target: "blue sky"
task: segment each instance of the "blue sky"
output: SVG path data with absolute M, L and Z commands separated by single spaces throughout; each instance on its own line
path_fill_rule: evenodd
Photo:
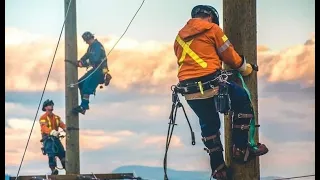
M 289 45 L 303 43 L 315 29 L 315 0 L 270 0 L 268 1 L 257 1 L 258 44 L 267 46 L 273 49 L 278 50 Z M 198 1 L 192 0 L 177 0 L 173 1 L 167 0 L 146 0 L 144 6 L 140 11 L 125 37 L 133 37 L 140 41 L 154 40 L 168 42 L 172 42 L 175 36 L 176 31 L 185 23 L 190 16 L 190 12 L 193 7 L 198 4 L 210 4 L 217 8 L 220 13 L 220 20 L 222 23 L 222 1 L 216 0 L 202 0 Z M 78 34 L 88 30 L 100 35 L 107 35 L 112 34 L 120 36 L 142 1 L 140 0 L 92 0 L 88 1 L 82 0 L 77 0 L 77 20 Z M 44 1 L 38 0 L 27 1 L 17 0 L 6 1 L 5 24 L 6 27 L 16 27 L 34 33 L 46 34 L 54 37 L 58 37 L 63 20 L 64 14 L 64 4 L 62 1 L 48 0 Z
M 169 87 L 176 82 L 176 60 L 172 47 L 174 38 L 179 30 L 189 18 L 192 7 L 198 4 L 210 4 L 216 7 L 222 16 L 222 1 L 208 0 L 147 0 L 124 37 L 108 58 L 113 78 L 110 85 L 102 90 L 98 89 L 96 96 L 91 97 L 90 109 L 85 116 L 80 116 L 81 140 L 81 172 L 86 173 L 104 173 L 123 165 L 131 165 L 162 166 L 165 138 L 171 101 Z M 293 176 L 314 173 L 315 119 L 314 86 L 315 61 L 314 14 L 314 0 L 295 0 L 267 1 L 259 0 L 257 5 L 258 27 L 258 44 L 271 48 L 271 50 L 259 50 L 258 55 L 259 70 L 258 77 L 260 140 L 270 148 L 270 152 L 261 158 L 261 175 Z M 64 9 L 62 1 L 53 0 L 39 1 L 11 0 L 6 2 L 6 43 L 5 47 L 6 83 L 5 107 L 6 159 L 6 173 L 15 174 L 29 133 L 47 73 L 63 20 Z M 77 0 L 77 20 L 78 36 L 88 29 L 97 35 L 108 51 L 124 30 L 142 1 L 134 0 Z M 191 146 L 188 127 L 181 113 L 178 120 L 179 126 L 176 130 L 170 153 L 170 168 L 184 170 L 209 170 L 207 154 L 202 151 L 203 145 L 200 139 L 200 131 L 197 118 L 182 98 L 182 102 L 186 108 L 196 135 L 197 146 Z M 44 97 L 53 99 L 56 105 L 54 111 L 64 119 L 65 115 L 64 108 L 65 99 L 64 92 L 64 43 L 62 39 Z M 20 174 L 30 174 L 48 172 L 46 157 L 41 156 L 39 140 L 40 136 L 38 124 L 36 124 L 22 169 Z M 78 41 L 79 56 L 85 52 L 87 46 L 82 40 Z M 22 60 L 29 65 L 17 70 L 17 66 Z M 101 165 L 100 160 L 110 162 L 107 167 Z M 40 39 L 34 39 L 34 35 L 43 35 Z M 85 70 L 79 70 L 79 76 L 83 75 Z M 21 41 L 26 39 L 31 41 Z

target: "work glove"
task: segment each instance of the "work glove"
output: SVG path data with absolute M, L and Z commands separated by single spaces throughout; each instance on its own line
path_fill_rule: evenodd
M 245 56 L 241 55 L 239 56 L 241 57 L 243 62 L 242 63 L 242 64 L 238 69 L 242 76 L 247 76 L 252 73 L 253 69 L 251 64 L 247 63 L 246 60 Z
M 58 137 L 60 133 L 58 131 L 54 130 L 53 129 L 50 133 L 51 137 L 52 136 Z
M 244 71 L 240 71 L 240 74 L 243 76 L 247 76 L 251 74 L 253 70 L 253 68 L 251 64 L 247 63 L 246 62 L 246 67 Z

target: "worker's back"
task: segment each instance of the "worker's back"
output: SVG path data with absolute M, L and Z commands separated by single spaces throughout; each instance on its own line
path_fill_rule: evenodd
M 175 53 L 178 59 L 179 68 L 178 77 L 180 81 L 193 78 L 204 76 L 214 72 L 219 69 L 221 69 L 221 61 L 216 51 L 215 45 L 214 38 L 215 29 L 219 28 L 218 25 L 196 18 L 192 18 L 188 22 L 179 32 L 176 40 L 174 46 Z

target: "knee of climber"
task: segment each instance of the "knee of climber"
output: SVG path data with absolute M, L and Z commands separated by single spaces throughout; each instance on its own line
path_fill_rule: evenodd
M 248 95 L 244 88 L 241 87 L 237 84 L 233 82 L 230 82 L 229 87 L 229 94 L 231 101 L 231 103 L 234 107 L 234 105 L 239 104 L 239 106 L 243 104 L 245 101 L 246 103 L 250 102 Z M 239 102 L 243 102 L 241 104 L 237 103 Z M 233 100 L 233 104 L 232 102 Z
M 85 79 L 82 90 L 83 94 L 93 94 L 97 87 L 98 87 L 99 83 L 99 81 L 95 79 L 91 78 L 86 80 Z
M 56 167 L 56 160 L 54 155 L 48 155 L 49 163 L 49 167 Z

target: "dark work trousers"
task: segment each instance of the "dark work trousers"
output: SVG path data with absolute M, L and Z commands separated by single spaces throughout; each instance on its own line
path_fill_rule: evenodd
M 98 85 L 104 82 L 104 75 L 101 69 L 96 70 L 93 74 L 92 72 L 95 70 L 93 68 L 90 70 L 84 75 L 80 78 L 78 82 L 81 81 L 83 81 L 82 82 L 78 84 L 79 90 L 80 90 L 81 100 L 81 107 L 84 109 L 89 109 L 89 95 L 94 94 L 96 89 Z M 87 97 L 83 96 L 86 95 Z M 83 80 L 84 79 L 86 80 Z
M 65 151 L 63 146 L 60 141 L 57 137 L 49 136 L 44 142 L 44 146 L 46 154 L 47 153 L 49 161 L 49 167 L 55 167 L 57 166 L 55 157 L 57 157 L 61 160 L 59 161 L 64 161 L 65 155 Z
M 193 110 L 199 119 L 199 123 L 201 128 L 201 137 L 207 137 L 218 134 L 218 139 L 214 142 L 212 141 L 208 141 L 204 143 L 206 147 L 210 149 L 222 146 L 219 134 L 220 126 L 221 128 L 221 122 L 217 111 L 215 106 L 214 97 L 206 99 L 190 100 L 187 101 L 189 105 Z M 230 82 L 229 88 L 229 92 L 231 103 L 231 109 L 237 112 L 246 113 L 252 113 L 251 103 L 245 90 L 234 82 Z M 248 132 L 246 131 L 242 132 L 238 131 L 233 131 L 233 143 L 238 147 L 246 147 L 248 140 Z M 210 164 L 213 172 L 220 164 L 224 163 L 224 160 L 222 151 L 215 151 L 210 154 Z

